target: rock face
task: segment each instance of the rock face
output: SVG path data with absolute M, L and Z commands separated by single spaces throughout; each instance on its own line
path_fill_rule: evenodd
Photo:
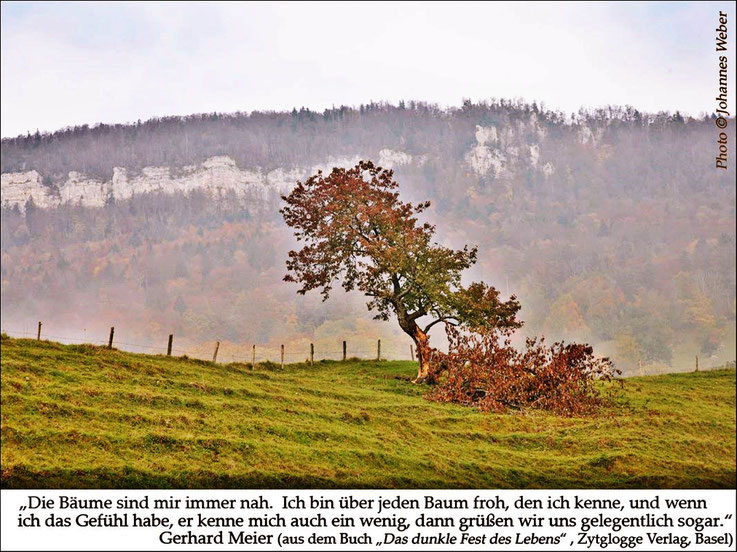
M 66 181 L 57 186 L 44 185 L 42 176 L 35 170 L 19 173 L 5 173 L 1 175 L 2 205 L 23 209 L 30 198 L 37 207 L 48 208 L 68 203 L 91 207 L 102 207 L 110 200 L 125 200 L 138 195 L 152 193 L 189 193 L 199 189 L 216 198 L 235 198 L 251 204 L 266 201 L 290 190 L 298 182 L 321 170 L 326 174 L 334 167 L 348 168 L 356 165 L 364 157 L 356 155 L 351 157 L 329 158 L 319 165 L 307 167 L 278 168 L 266 171 L 259 167 L 239 168 L 233 159 L 227 156 L 210 157 L 200 164 L 176 168 L 162 167 L 144 167 L 139 174 L 132 175 L 124 167 L 115 167 L 109 180 L 101 181 L 75 171 L 69 172 Z M 474 135 L 476 143 L 463 157 L 475 175 L 497 179 L 511 179 L 524 170 L 538 171 L 547 178 L 556 172 L 554 165 L 541 156 L 546 130 L 532 113 L 529 119 L 502 127 L 476 125 Z M 406 165 L 422 166 L 427 160 L 427 155 L 412 155 L 407 152 L 385 148 L 378 151 L 378 165 L 391 169 Z M 597 137 L 585 127 L 578 138 L 584 143 L 594 143 Z
M 155 192 L 172 193 L 180 192 L 187 193 L 197 190 L 205 191 L 214 197 L 221 197 L 232 194 L 237 198 L 262 201 L 290 190 L 298 180 L 303 179 L 320 170 L 326 172 L 335 167 L 352 167 L 360 160 L 359 156 L 347 158 L 330 158 L 320 165 L 311 167 L 287 169 L 279 168 L 266 172 L 259 168 L 239 169 L 231 158 L 224 156 L 216 156 L 208 159 L 198 166 L 188 166 L 177 170 L 175 175 L 168 167 L 145 167 L 140 174 L 130 178 L 125 168 L 115 167 L 111 179 L 104 182 L 87 177 L 75 171 L 69 172 L 67 180 L 57 188 L 43 185 L 41 174 L 34 170 L 20 173 L 5 173 L 1 175 L 2 205 L 12 207 L 17 205 L 22 211 L 30 198 L 36 206 L 43 208 L 55 207 L 63 203 L 77 203 L 87 207 L 100 207 L 110 200 L 125 200 L 137 195 Z M 400 152 L 392 152 L 395 165 L 411 161 L 411 156 Z
M 61 203 L 80 203 L 86 206 L 95 207 L 103 206 L 110 194 L 109 186 L 102 182 L 92 179 L 87 179 L 81 174 L 75 171 L 70 171 L 66 183 L 59 190 Z
M 542 171 L 546 178 L 551 176 L 555 173 L 555 169 L 552 163 L 550 162 L 546 162 L 544 166 L 542 167 Z
M 484 127 L 477 124 L 475 135 L 478 145 L 483 146 L 487 143 L 494 145 L 498 143 L 497 130 L 495 126 L 489 127 Z
M 540 171 L 547 177 L 554 173 L 554 166 L 549 162 L 539 166 L 541 150 L 540 142 L 544 141 L 547 133 L 546 128 L 539 124 L 536 114 L 532 113 L 528 121 L 519 121 L 514 125 L 509 125 L 500 130 L 495 126 L 484 127 L 476 124 L 475 134 L 476 144 L 465 154 L 465 161 L 479 177 L 490 176 L 496 179 L 512 177 L 521 170 L 531 169 Z M 528 143 L 531 139 L 535 143 Z
M 497 177 L 503 175 L 506 169 L 506 162 L 504 154 L 498 148 L 492 149 L 482 145 L 478 145 L 468 152 L 465 158 L 468 163 L 477 174 L 481 176 L 488 174 L 491 171 L 492 176 Z
M 397 166 L 408 164 L 412 162 L 412 156 L 404 152 L 387 149 L 382 149 L 379 153 L 379 166 L 386 168 L 393 168 Z
M 53 194 L 51 190 L 42 184 L 42 179 L 40 175 L 37 171 L 33 170 L 27 172 L 2 174 L 1 181 L 1 189 L 2 203 L 10 206 L 19 205 L 22 210 L 28 200 L 32 199 L 34 204 L 40 207 L 50 207 L 58 204 L 59 198 Z
M 540 149 L 538 144 L 534 144 L 529 146 L 530 162 L 531 167 L 537 167 L 538 161 L 539 161 Z

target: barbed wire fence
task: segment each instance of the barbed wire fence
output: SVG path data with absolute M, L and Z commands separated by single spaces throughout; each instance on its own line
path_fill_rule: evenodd
M 221 341 L 214 341 L 211 349 L 202 344 L 194 344 L 185 348 L 174 347 L 174 334 L 169 334 L 167 342 L 159 346 L 116 340 L 114 334 L 115 328 L 111 327 L 108 339 L 94 339 L 92 331 L 82 338 L 71 338 L 67 335 L 50 334 L 43 331 L 43 323 L 39 322 L 34 332 L 28 327 L 7 329 L 3 327 L 1 331 L 9 337 L 52 340 L 65 344 L 106 346 L 128 352 L 156 355 L 178 356 L 221 363 L 239 363 L 246 364 L 253 368 L 256 364 L 271 363 L 280 365 L 300 363 L 314 364 L 323 360 L 344 361 L 357 358 L 361 360 L 416 360 L 416 353 L 412 344 L 408 344 L 406 351 L 399 351 L 396 346 L 384 347 L 378 338 L 374 349 L 366 346 L 366 339 L 361 340 L 362 345 L 357 348 L 347 340 L 342 340 L 342 350 L 327 350 L 312 343 L 301 351 L 287 350 L 283 344 L 278 350 L 266 345 L 251 344 L 249 353 L 239 352 L 244 348 L 249 349 L 248 345 L 230 343 L 221 350 Z M 639 366 L 624 370 L 622 375 L 626 377 L 706 370 L 728 367 L 735 368 L 735 361 L 701 358 L 696 354 L 692 363 L 677 362 L 667 366 Z M 86 328 L 82 333 L 87 334 Z
M 156 355 L 180 356 L 219 363 L 241 363 L 253 366 L 260 363 L 272 363 L 282 365 L 304 362 L 310 364 L 324 360 L 345 361 L 357 358 L 363 360 L 416 360 L 413 345 L 409 345 L 403 355 L 396 346 L 388 347 L 382 346 L 381 339 L 377 339 L 375 348 L 366 347 L 366 340 L 361 340 L 362 345 L 355 349 L 348 340 L 342 340 L 342 350 L 326 350 L 311 343 L 303 351 L 287 350 L 283 344 L 275 350 L 272 346 L 251 344 L 249 354 L 240 351 L 249 346 L 230 343 L 221 349 L 221 341 L 215 341 L 211 349 L 202 344 L 195 344 L 184 348 L 174 347 L 174 335 L 170 334 L 161 346 L 124 341 L 115 339 L 115 327 L 111 327 L 108 339 L 101 339 L 91 331 L 87 337 L 87 329 L 80 331 L 86 335 L 81 338 L 71 338 L 67 332 L 59 332 L 67 335 L 52 334 L 43 331 L 43 322 L 39 322 L 34 332 L 27 326 L 20 328 L 7 328 L 3 325 L 1 331 L 10 337 L 43 340 L 50 340 L 69 345 L 85 345 L 106 346 L 128 352 Z

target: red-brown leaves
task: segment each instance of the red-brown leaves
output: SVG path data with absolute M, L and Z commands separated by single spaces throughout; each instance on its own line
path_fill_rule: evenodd
M 385 296 L 391 294 L 386 274 L 402 272 L 401 264 L 406 261 L 406 252 L 426 247 L 434 230 L 430 225 L 418 226 L 415 216 L 429 206 L 428 202 L 415 205 L 400 202 L 396 191 L 398 184 L 392 179 L 392 172 L 363 161 L 351 169 L 336 168 L 326 177 L 320 172 L 303 182 L 299 182 L 290 195 L 281 197 L 287 204 L 280 211 L 287 225 L 294 228 L 297 239 L 309 242 L 301 250 L 290 252 L 287 267 L 290 272 L 284 280 L 302 283 L 300 293 L 319 288 L 326 299 L 329 294 L 331 284 L 339 275 L 343 275 L 343 287 L 347 290 L 357 288 L 374 296 Z
M 589 413 L 602 403 L 596 380 L 609 380 L 619 373 L 608 358 L 596 358 L 590 345 L 556 343 L 551 346 L 544 345 L 544 339 L 528 339 L 524 351 L 518 351 L 511 346 L 508 335 L 495 330 L 474 333 L 462 332 L 455 328 L 447 327 L 450 349 L 447 355 L 437 352 L 434 356 L 441 375 L 437 386 L 429 393 L 428 398 L 442 402 L 453 402 L 476 407 L 484 411 L 505 411 L 509 409 L 538 408 L 569 416 Z
M 287 281 L 301 284 L 298 294 L 319 288 L 324 299 L 328 298 L 333 283 L 342 278 L 341 286 L 347 291 L 357 289 L 370 298 L 366 306 L 377 313 L 375 318 L 387 321 L 394 314 L 402 330 L 414 340 L 418 352 L 418 376 L 416 382 L 431 381 L 427 332 L 436 324 L 443 322 L 473 329 L 494 327 L 517 328 L 522 324 L 515 317 L 520 307 L 514 296 L 503 303 L 496 288 L 478 282 L 465 289 L 461 283 L 461 273 L 477 261 L 477 248 L 451 249 L 431 242 L 435 227 L 427 223 L 419 224 L 416 215 L 429 208 L 429 201 L 414 205 L 400 201 L 392 172 L 362 161 L 352 169 L 334 168 L 326 178 L 321 172 L 298 184 L 289 195 L 281 197 L 287 205 L 280 211 L 287 225 L 295 229 L 295 237 L 307 243 L 301 250 L 289 252 Z M 434 319 L 421 329 L 417 321 L 428 315 Z

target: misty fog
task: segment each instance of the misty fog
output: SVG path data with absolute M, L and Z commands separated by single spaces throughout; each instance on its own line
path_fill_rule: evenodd
M 44 335 L 79 341 L 106 342 L 110 326 L 115 326 L 116 343 L 122 349 L 163 352 L 172 333 L 176 353 L 211 358 L 215 340 L 222 341 L 219 358 L 249 360 L 255 343 L 259 359 L 278 360 L 280 345 L 285 343 L 289 361 L 305 360 L 314 342 L 317 358 L 340 358 L 342 340 L 348 340 L 348 356 L 375 357 L 377 339 L 382 339 L 382 357 L 409 359 L 409 341 L 394 322 L 374 321 L 361 295 L 347 295 L 338 287 L 324 304 L 318 294 L 297 297 L 296 286 L 283 281 L 287 251 L 297 245 L 279 216 L 279 188 L 214 194 L 209 190 L 168 188 L 117 198 L 113 171 L 124 167 L 129 179 L 146 180 L 148 167 L 165 167 L 173 182 L 215 156 L 228 156 L 238 172 L 310 176 L 311 168 L 361 157 L 393 168 L 403 201 L 432 200 L 428 220 L 437 226 L 436 239 L 449 246 L 479 245 L 479 263 L 468 273 L 468 281 L 481 279 L 520 299 L 525 326 L 518 334 L 591 342 L 627 373 L 691 370 L 697 354 L 703 368 L 735 359 L 735 170 L 714 170 L 715 134 L 713 120 L 684 118 L 679 113 L 646 114 L 631 108 L 610 108 L 570 115 L 519 102 L 495 101 L 447 109 L 419 102 L 341 107 L 317 113 L 306 109 L 280 113 L 212 114 L 151 120 L 133 125 L 78 127 L 2 140 L 2 330 L 35 334 L 37 321 L 43 321 Z M 71 171 L 100 184 L 102 207 L 88 206 L 89 196 L 63 202 Z M 7 199 L 17 197 L 21 173 L 36 172 L 52 207 Z M 433 329 L 432 344 L 443 347 L 443 328 Z

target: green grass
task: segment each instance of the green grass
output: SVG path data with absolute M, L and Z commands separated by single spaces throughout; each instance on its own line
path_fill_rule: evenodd
M 203 361 L 126 353 L 88 345 L 65 345 L 44 341 L 2 338 L 2 486 L 29 488 L 277 488 L 735 488 L 735 370 L 725 370 L 627 379 L 617 403 L 592 417 L 564 418 L 537 411 L 508 414 L 485 414 L 465 407 L 429 402 L 421 396 L 427 390 L 408 381 L 415 369 L 411 362 L 317 362 L 314 366 L 291 365 L 282 370 L 261 366 L 252 371 L 244 364 L 219 365 Z

